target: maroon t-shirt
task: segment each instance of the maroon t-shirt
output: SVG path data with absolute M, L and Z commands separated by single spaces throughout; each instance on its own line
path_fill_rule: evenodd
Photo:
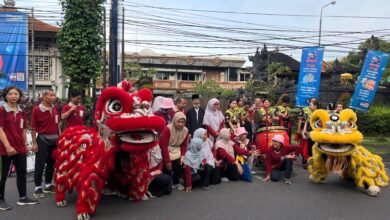
M 69 115 L 69 116 L 66 120 L 66 127 L 79 126 L 84 125 L 84 120 L 85 110 L 84 106 L 80 105 L 78 105 L 76 110 Z M 62 110 L 62 114 L 65 113 L 70 110 L 72 106 L 68 104 L 69 105 L 65 105 Z
M 0 126 L 3 130 L 5 134 L 10 145 L 16 150 L 18 154 L 27 154 L 27 147 L 25 141 L 23 137 L 23 133 L 27 126 L 26 123 L 26 116 L 25 111 L 20 111 L 16 113 L 13 111 L 6 111 L 5 107 L 0 107 Z M 0 155 L 4 156 L 8 155 L 5 147 L 0 140 Z
M 31 116 L 31 129 L 35 129 L 38 134 L 52 135 L 60 133 L 59 132 L 59 127 L 58 123 L 60 118 L 56 108 L 54 107 L 50 110 L 45 110 L 41 109 L 39 105 L 38 105 L 33 108 Z

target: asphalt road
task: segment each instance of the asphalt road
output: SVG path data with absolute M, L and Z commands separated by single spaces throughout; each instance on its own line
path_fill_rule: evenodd
M 308 172 L 296 165 L 292 185 L 287 185 L 283 183 L 265 183 L 255 177 L 253 183 L 241 182 L 225 182 L 216 186 L 212 186 L 210 190 L 195 189 L 190 193 L 174 191 L 172 195 L 146 201 L 135 203 L 116 197 L 103 197 L 93 219 L 99 220 L 108 219 L 130 219 L 145 220 L 154 219 L 158 220 L 193 219 L 230 219 L 234 220 L 243 219 L 291 220 L 295 219 L 304 220 L 308 219 L 325 220 L 341 220 L 352 219 L 356 220 L 365 219 L 388 220 L 390 212 L 390 188 L 382 188 L 381 194 L 377 197 L 371 197 L 355 188 L 353 183 L 340 180 L 337 176 L 330 176 L 326 184 L 313 184 L 308 181 Z M 54 200 L 54 194 L 41 199 L 39 205 L 27 207 L 16 207 L 17 195 L 15 178 L 11 178 L 7 183 L 6 192 L 6 199 L 14 208 L 10 211 L 0 213 L 0 220 L 44 220 L 48 219 L 59 220 L 65 220 L 76 219 L 75 208 L 76 193 L 74 193 L 68 197 L 69 206 L 64 208 L 56 208 Z M 33 184 L 32 181 L 27 185 L 32 196 Z

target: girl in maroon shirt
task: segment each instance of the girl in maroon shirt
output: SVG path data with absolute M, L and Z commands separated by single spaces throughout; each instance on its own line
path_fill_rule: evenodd
M 249 156 L 244 156 L 245 161 L 248 165 L 250 169 L 252 169 L 253 163 L 254 158 L 259 154 L 257 150 L 256 149 L 256 145 L 253 144 L 247 137 L 248 137 L 248 133 L 245 129 L 244 127 L 241 127 L 237 129 L 237 136 L 235 140 L 235 143 L 240 147 L 238 148 L 243 149 L 250 150 L 248 151 L 252 154 Z
M 291 180 L 290 180 L 293 168 L 293 160 L 296 154 L 301 152 L 301 148 L 298 146 L 293 146 L 285 145 L 284 138 L 283 136 L 278 134 L 273 137 L 272 142 L 272 146 L 269 150 L 266 155 L 266 170 L 267 176 L 262 180 L 266 182 L 270 180 L 276 182 L 280 180 L 281 176 L 281 172 L 284 171 L 285 183 L 287 184 L 291 184 Z
M 243 172 L 242 166 L 235 159 L 236 155 L 248 156 L 252 153 L 246 149 L 241 148 L 231 140 L 231 134 L 229 128 L 225 128 L 221 130 L 219 135 L 218 140 L 215 145 L 217 152 L 217 160 L 221 162 L 221 169 L 224 176 L 230 180 L 235 181 L 239 180 L 240 176 Z
M 16 169 L 17 179 L 17 187 L 20 199 L 17 203 L 19 205 L 33 205 L 39 203 L 35 200 L 29 199 L 26 195 L 27 152 L 28 152 L 26 137 L 26 115 L 25 113 L 18 104 L 22 95 L 22 91 L 18 87 L 11 86 L 3 90 L 3 95 L 5 102 L 4 106 L 0 108 L 0 151 L 2 167 L 0 186 L 0 210 L 10 210 L 11 206 L 6 203 L 4 195 L 5 191 L 5 186 L 11 163 L 12 161 Z

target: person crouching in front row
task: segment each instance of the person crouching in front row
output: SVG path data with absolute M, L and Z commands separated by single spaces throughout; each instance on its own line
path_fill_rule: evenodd
M 297 146 L 293 146 L 285 145 L 285 141 L 283 135 L 275 135 L 272 139 L 272 147 L 268 151 L 266 155 L 266 170 L 267 176 L 262 180 L 266 182 L 270 180 L 274 182 L 278 182 L 281 178 L 282 173 L 280 172 L 284 171 L 284 179 L 286 184 L 291 184 L 291 177 L 293 169 L 293 160 L 295 157 L 295 155 L 301 151 L 301 147 Z
M 185 155 L 184 164 L 184 174 L 185 178 L 186 192 L 191 192 L 192 187 L 199 186 L 203 189 L 209 189 L 211 169 L 205 162 L 202 155 L 202 149 L 204 141 L 199 138 L 193 138 L 190 142 L 187 151 Z

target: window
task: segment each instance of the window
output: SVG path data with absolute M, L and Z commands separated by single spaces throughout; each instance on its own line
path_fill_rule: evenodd
M 251 77 L 250 73 L 241 73 L 240 76 L 240 81 L 248 81 Z
M 200 74 L 194 73 L 179 73 L 178 76 L 178 80 L 194 81 L 196 81 L 200 80 Z
M 229 73 L 228 78 L 229 76 L 228 81 L 238 81 L 238 76 L 237 69 L 233 68 L 230 68 L 228 72 Z
M 49 56 L 36 56 L 35 59 L 35 80 L 45 81 L 50 80 L 51 80 L 52 60 Z M 29 68 L 31 76 L 32 78 L 32 60 L 33 60 L 30 56 L 29 63 Z
M 156 79 L 159 80 L 169 80 L 170 73 L 164 72 L 157 72 L 156 75 Z

